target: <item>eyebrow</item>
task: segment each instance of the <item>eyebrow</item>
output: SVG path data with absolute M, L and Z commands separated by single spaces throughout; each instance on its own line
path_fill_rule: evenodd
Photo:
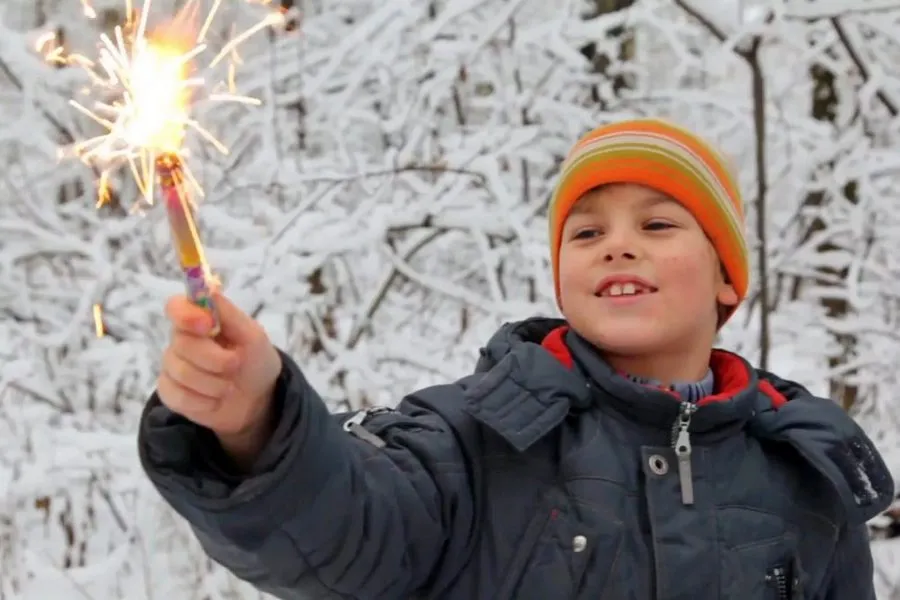
M 677 201 L 673 198 L 661 192 L 654 192 L 642 200 L 641 205 L 642 208 L 651 208 L 661 204 L 666 204 L 674 202 L 677 204 Z
M 651 191 L 639 203 L 641 209 L 649 209 L 661 204 L 665 204 L 678 201 L 661 192 Z M 584 201 L 584 198 L 578 200 L 569 212 L 569 216 L 589 214 L 594 211 L 590 203 Z
M 584 214 L 589 213 L 594 211 L 589 207 L 587 202 L 585 202 L 581 199 L 575 203 L 569 212 L 569 216 Z

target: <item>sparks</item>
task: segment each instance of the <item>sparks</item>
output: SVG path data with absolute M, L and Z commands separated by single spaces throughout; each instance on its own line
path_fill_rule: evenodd
M 177 157 L 195 194 L 202 197 L 203 191 L 191 173 L 184 148 L 187 135 L 193 133 L 224 155 L 229 148 L 191 115 L 192 109 L 200 100 L 217 103 L 225 102 L 254 106 L 261 104 L 259 99 L 238 93 L 235 81 L 236 65 L 240 63 L 237 47 L 260 30 L 285 23 L 284 12 L 270 12 L 254 26 L 233 36 L 203 68 L 198 64 L 208 49 L 207 37 L 223 0 L 212 0 L 212 6 L 202 19 L 198 16 L 200 0 L 189 0 L 170 21 L 154 28 L 149 23 L 151 0 L 146 0 L 137 13 L 130 0 L 125 0 L 126 22 L 116 27 L 111 35 L 101 34 L 98 55 L 92 59 L 80 54 L 66 54 L 53 32 L 40 35 L 34 46 L 49 62 L 76 66 L 87 72 L 90 82 L 86 99 L 70 99 L 70 105 L 102 128 L 106 132 L 74 144 L 69 152 L 99 171 L 97 206 L 103 206 L 112 196 L 110 189 L 111 174 L 124 167 L 133 177 L 145 204 L 153 204 L 156 161 L 165 154 Z M 87 18 L 96 18 L 96 12 L 88 0 L 81 0 Z M 228 62 L 220 77 L 213 78 L 214 69 L 223 61 Z
M 93 316 L 95 328 L 95 333 L 97 338 L 104 337 L 105 333 L 105 328 L 103 322 L 102 305 L 95 303 L 93 306 Z
M 125 0 L 126 23 L 115 27 L 111 35 L 100 35 L 98 56 L 93 60 L 79 54 L 66 54 L 54 33 L 41 35 L 35 42 L 36 49 L 51 63 L 77 66 L 86 72 L 90 81 L 86 96 L 96 95 L 91 103 L 70 99 L 70 105 L 105 130 L 103 134 L 78 142 L 70 149 L 74 155 L 99 171 L 97 207 L 103 206 L 114 196 L 110 183 L 113 171 L 127 167 L 147 205 L 151 205 L 158 185 L 160 196 L 164 199 L 175 245 L 191 301 L 209 311 L 215 320 L 212 336 L 218 332 L 218 314 L 212 295 L 220 284 L 207 263 L 202 242 L 193 217 L 193 196 L 203 196 L 203 190 L 189 167 L 184 147 L 187 134 L 191 131 L 225 155 L 229 149 L 190 114 L 200 98 L 213 102 L 229 102 L 248 105 L 260 104 L 258 99 L 239 94 L 235 84 L 235 69 L 239 59 L 237 47 L 263 28 L 285 22 L 285 13 L 272 13 L 252 27 L 230 39 L 204 68 L 197 65 L 208 46 L 206 38 L 222 2 L 215 0 L 200 25 L 198 0 L 189 0 L 171 20 L 155 28 L 150 28 L 149 15 L 152 0 L 146 0 L 137 14 L 130 0 Z M 96 335 L 101 338 L 104 334 L 101 306 L 93 306 Z M 228 66 L 223 77 L 210 86 L 213 69 L 226 58 Z M 85 15 L 90 19 L 98 16 L 88 0 L 81 0 Z
M 97 15 L 95 10 L 88 0 L 81 0 L 82 9 L 85 16 L 89 19 L 96 19 Z

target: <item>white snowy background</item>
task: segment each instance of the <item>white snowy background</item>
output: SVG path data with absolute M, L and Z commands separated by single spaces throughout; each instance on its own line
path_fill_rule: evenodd
M 216 106 L 197 115 L 232 149 L 226 157 L 197 142 L 193 162 L 208 194 L 199 214 L 209 258 L 233 299 L 265 323 L 274 341 L 294 355 L 335 409 L 396 402 L 404 392 L 470 372 L 477 349 L 502 321 L 555 311 L 547 266 L 544 208 L 562 156 L 580 134 L 602 122 L 635 115 L 671 116 L 715 139 L 728 151 L 741 173 L 754 261 L 753 292 L 722 335 L 721 344 L 844 405 L 870 433 L 900 477 L 900 0 L 389 0 L 296 0 L 288 30 L 263 32 L 245 46 L 237 80 L 243 91 L 264 99 L 262 108 Z M 92 133 L 88 122 L 66 103 L 86 81 L 80 70 L 48 66 L 33 48 L 41 33 L 55 29 L 72 48 L 90 52 L 98 34 L 124 19 L 120 2 L 95 0 L 96 19 L 86 19 L 79 0 L 7 0 L 0 5 L 0 414 L 0 599 L 245 599 L 259 596 L 206 559 L 182 522 L 163 505 L 138 468 L 135 430 L 168 334 L 161 310 L 167 297 L 183 290 L 163 213 L 128 214 L 138 194 L 128 178 L 115 179 L 113 205 L 95 211 L 96 175 L 77 161 L 58 159 L 58 148 Z M 900 549 L 900 506 L 871 523 L 879 599 L 900 599 Z M 216 43 L 258 18 L 261 6 L 227 0 L 211 40 Z M 103 308 L 105 336 L 94 335 L 93 305 Z

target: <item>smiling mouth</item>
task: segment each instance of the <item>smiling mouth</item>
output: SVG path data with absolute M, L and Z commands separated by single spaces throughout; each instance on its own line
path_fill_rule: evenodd
M 636 283 L 629 282 L 625 283 L 615 283 L 608 286 L 595 295 L 598 297 L 622 297 L 643 295 L 658 292 L 657 288 Z

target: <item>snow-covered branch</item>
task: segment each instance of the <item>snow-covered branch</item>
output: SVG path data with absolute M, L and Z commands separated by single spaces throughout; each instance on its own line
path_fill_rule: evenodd
M 577 137 L 598 123 L 639 114 L 674 118 L 716 140 L 737 167 L 745 197 L 755 275 L 749 300 L 722 333 L 721 343 L 842 402 L 874 433 L 900 478 L 900 373 L 900 257 L 900 167 L 897 130 L 899 0 L 742 3 L 729 0 L 638 0 L 622 11 L 581 13 L 583 2 L 437 0 L 298 2 L 297 28 L 259 36 L 245 45 L 236 78 L 242 92 L 263 99 L 263 107 L 200 106 L 197 117 L 231 149 L 225 157 L 195 139 L 189 143 L 197 174 L 207 193 L 198 213 L 209 259 L 235 301 L 265 324 L 274 340 L 303 364 L 310 379 L 335 408 L 395 402 L 407 391 L 470 372 L 478 349 L 503 320 L 556 312 L 548 269 L 545 209 L 561 160 Z M 46 66 L 33 52 L 34 40 L 48 28 L 59 28 L 73 45 L 91 46 L 104 21 L 86 21 L 80 0 L 20 0 L 21 15 L 9 7 L 0 30 L 0 161 L 0 340 L 0 488 L 10 491 L 0 503 L 0 596 L 126 598 L 257 597 L 202 556 L 184 524 L 162 506 L 141 476 L 133 455 L 133 432 L 169 333 L 162 312 L 166 297 L 183 289 L 164 215 L 155 209 L 131 215 L 138 192 L 125 176 L 112 179 L 112 205 L 95 210 L 96 173 L 56 156 L 57 145 L 83 137 L 88 125 L 66 104 L 83 83 L 71 69 Z M 229 23 L 249 19 L 243 3 L 222 3 Z M 123 8 L 117 0 L 95 0 L 98 15 Z M 210 36 L 214 47 L 229 31 L 224 25 Z M 104 335 L 95 335 L 95 309 Z

